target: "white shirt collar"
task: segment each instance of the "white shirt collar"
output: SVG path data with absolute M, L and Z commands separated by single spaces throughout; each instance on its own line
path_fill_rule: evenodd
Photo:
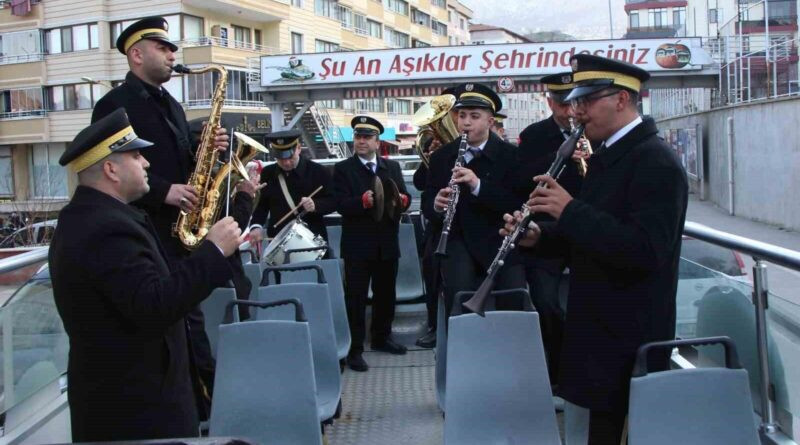
M 365 159 L 360 156 L 358 156 L 359 159 L 364 166 L 366 166 L 367 162 L 372 162 L 376 167 L 377 165 L 377 155 L 375 154 L 374 153 L 371 159 Z
M 604 142 L 606 149 L 612 145 L 623 137 L 639 124 L 643 122 L 642 116 L 637 116 L 635 119 L 620 129 L 610 137 Z

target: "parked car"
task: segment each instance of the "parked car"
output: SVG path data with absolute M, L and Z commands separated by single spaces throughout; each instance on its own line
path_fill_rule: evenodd
M 736 251 L 729 249 L 700 240 L 685 236 L 683 236 L 681 251 L 681 257 L 700 265 L 704 266 L 712 270 L 717 271 L 729 276 L 747 276 L 747 271 L 741 255 Z
M 0 247 L 3 248 L 28 246 L 43 245 L 48 244 L 57 225 L 57 218 L 28 225 L 15 231 L 0 242 Z

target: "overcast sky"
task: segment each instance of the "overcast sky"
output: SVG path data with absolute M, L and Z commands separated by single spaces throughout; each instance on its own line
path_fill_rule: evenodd
M 609 11 L 608 0 L 459 0 L 474 11 L 473 23 L 480 23 L 500 26 L 522 34 L 538 31 L 561 31 L 581 39 L 609 39 Z M 626 16 L 624 10 L 624 0 L 610 0 L 611 4 L 615 38 L 620 38 L 626 29 Z

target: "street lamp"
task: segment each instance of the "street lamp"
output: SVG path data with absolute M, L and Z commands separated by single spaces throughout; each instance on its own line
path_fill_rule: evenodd
M 82 76 L 81 79 L 83 81 L 93 85 L 95 84 L 104 86 L 110 89 L 112 88 L 112 86 L 108 81 L 102 80 L 95 80 L 91 77 L 86 76 Z

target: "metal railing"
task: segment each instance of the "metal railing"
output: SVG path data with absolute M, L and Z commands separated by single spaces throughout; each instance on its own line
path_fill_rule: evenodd
M 247 42 L 239 41 L 229 38 L 225 38 L 209 36 L 197 37 L 199 38 L 185 39 L 177 42 L 181 48 L 193 47 L 214 46 L 219 47 L 246 50 L 251 51 L 266 55 L 279 54 L 280 50 L 274 47 Z
M 8 55 L 0 56 L 0 65 L 5 64 L 25 63 L 41 61 L 44 60 L 44 53 L 31 53 L 29 54 Z
M 767 334 L 768 283 L 767 276 L 767 262 L 786 267 L 800 272 L 800 252 L 720 231 L 698 223 L 687 221 L 684 227 L 684 234 L 693 238 L 740 252 L 752 257 L 755 262 L 753 269 L 753 303 L 755 307 L 756 335 L 759 374 L 760 374 L 759 386 L 761 395 L 761 431 L 770 434 L 775 433 L 778 429 L 775 417 L 775 402 L 771 383 Z
M 224 107 L 256 108 L 267 108 L 263 101 L 243 100 L 237 100 L 225 99 L 224 103 Z M 204 99 L 202 100 L 190 100 L 186 102 L 187 108 L 209 108 L 211 105 L 211 99 Z
M 34 117 L 46 117 L 48 110 L 42 109 L 37 110 L 28 110 L 20 111 L 4 112 L 0 113 L 0 120 L 9 120 L 26 119 Z
M 343 159 L 350 156 L 349 149 L 341 132 L 338 126 L 334 124 L 326 108 L 321 104 L 315 104 L 308 108 L 319 130 L 324 143 L 330 155 L 336 158 Z

